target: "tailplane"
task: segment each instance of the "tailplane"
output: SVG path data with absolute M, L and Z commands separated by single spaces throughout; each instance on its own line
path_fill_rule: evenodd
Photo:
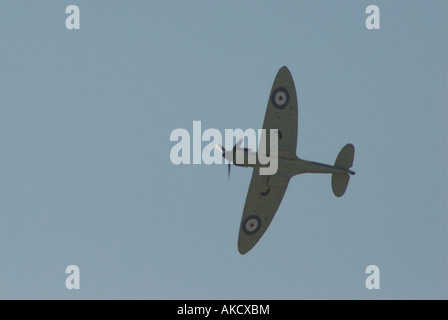
M 354 152 L 354 147 L 352 144 L 348 144 L 343 147 L 339 153 L 335 162 L 335 167 L 346 169 L 348 173 L 332 173 L 332 188 L 335 196 L 340 197 L 345 193 L 350 177 L 349 174 L 354 174 L 356 173 L 348 169 L 353 166 Z

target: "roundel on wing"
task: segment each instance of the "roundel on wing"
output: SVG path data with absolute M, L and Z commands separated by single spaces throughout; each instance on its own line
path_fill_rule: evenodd
M 287 89 L 283 87 L 279 87 L 274 90 L 271 96 L 271 101 L 274 107 L 278 109 L 282 109 L 284 108 L 288 105 L 289 101 L 289 93 Z
M 248 235 L 256 234 L 255 233 L 260 229 L 261 225 L 261 220 L 259 216 L 255 215 L 251 215 L 244 220 L 242 224 L 242 231 Z

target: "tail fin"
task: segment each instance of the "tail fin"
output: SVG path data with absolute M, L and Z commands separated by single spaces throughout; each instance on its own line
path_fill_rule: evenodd
M 356 173 L 348 169 L 353 166 L 354 152 L 354 147 L 352 144 L 348 144 L 343 147 L 339 153 L 335 162 L 335 166 L 340 168 L 347 169 L 348 173 L 336 173 L 332 174 L 332 188 L 335 196 L 340 197 L 345 193 L 350 177 L 349 174 L 354 174 Z

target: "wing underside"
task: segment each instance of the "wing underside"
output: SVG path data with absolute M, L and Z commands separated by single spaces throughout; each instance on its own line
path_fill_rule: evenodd
M 298 118 L 298 108 L 297 97 L 294 83 L 291 74 L 287 67 L 282 67 L 278 72 L 274 81 L 269 98 L 263 125 L 263 129 L 266 129 L 266 134 L 269 138 L 269 129 L 278 129 L 278 153 L 280 157 L 292 159 L 296 157 L 297 136 Z M 266 140 L 267 146 L 266 150 L 269 150 L 269 139 Z
M 269 226 L 279 207 L 291 177 L 283 176 L 278 172 L 273 175 L 259 175 L 259 168 L 254 168 L 240 226 L 238 245 L 238 249 L 241 254 L 247 253 L 259 240 L 263 235 Z M 297 97 L 294 83 L 291 75 L 287 67 L 282 67 L 278 72 L 274 81 L 269 98 L 263 125 L 268 138 L 270 129 L 278 129 L 278 153 L 279 159 L 278 163 L 281 167 L 281 158 L 296 159 L 298 112 Z M 269 138 L 266 140 L 266 149 L 269 153 L 270 147 Z M 266 139 L 262 134 L 261 139 Z
M 259 168 L 254 168 L 245 205 L 240 227 L 238 243 L 238 249 L 241 254 L 247 253 L 258 241 L 262 236 L 270 224 L 281 202 L 289 182 L 289 177 L 274 175 L 270 176 L 264 175 L 259 175 Z

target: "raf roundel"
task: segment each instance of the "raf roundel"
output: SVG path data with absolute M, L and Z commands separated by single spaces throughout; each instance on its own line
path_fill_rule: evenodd
M 242 229 L 246 234 L 250 235 L 254 234 L 260 229 L 261 225 L 261 220 L 259 216 L 255 215 L 251 215 L 245 219 L 242 225 Z
M 271 101 L 274 107 L 278 109 L 282 109 L 286 107 L 288 105 L 289 101 L 289 92 L 284 87 L 280 87 L 276 89 L 272 93 L 271 97 Z

